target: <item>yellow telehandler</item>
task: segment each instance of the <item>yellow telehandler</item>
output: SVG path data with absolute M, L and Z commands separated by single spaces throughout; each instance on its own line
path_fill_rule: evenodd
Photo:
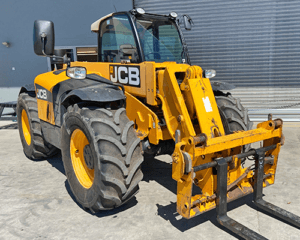
M 260 208 L 300 228 L 300 218 L 263 200 L 262 195 L 263 188 L 274 183 L 279 151 L 284 142 L 281 119 L 272 120 L 270 115 L 269 120 L 258 124 L 256 129 L 253 129 L 246 110 L 239 100 L 224 92 L 233 88 L 231 84 L 209 80 L 215 76 L 216 71 L 191 65 L 185 41 L 180 28 L 181 23 L 187 30 L 191 30 L 192 20 L 188 15 L 178 16 L 174 11 L 167 15 L 159 15 L 147 13 L 140 8 L 126 12 L 112 13 L 98 20 L 91 25 L 91 30 L 98 35 L 97 60 L 87 56 L 87 61 L 72 62 L 64 50 L 54 50 L 54 24 L 50 21 L 40 20 L 34 21 L 34 50 L 37 55 L 50 57 L 60 63 L 59 67 L 50 72 L 38 75 L 33 84 L 22 87 L 19 94 L 17 109 L 20 136 L 25 154 L 30 159 L 47 158 L 57 153 L 60 149 L 67 179 L 75 198 L 83 207 L 93 212 L 116 208 L 131 199 L 138 192 L 138 184 L 142 179 L 141 165 L 143 161 L 143 154 L 172 154 L 172 178 L 177 181 L 177 212 L 189 219 L 212 209 L 216 208 L 219 223 L 245 239 L 265 239 L 264 237 L 240 224 L 227 216 L 227 203 L 253 192 L 253 201 Z M 250 143 L 263 142 L 259 149 L 250 149 Z M 199 194 L 192 196 L 193 188 L 199 188 Z

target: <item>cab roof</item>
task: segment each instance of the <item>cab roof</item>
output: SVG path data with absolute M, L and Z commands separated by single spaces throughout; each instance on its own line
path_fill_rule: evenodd
M 113 15 L 115 13 L 111 13 L 99 19 L 93 23 L 91 25 L 91 31 L 96 32 L 100 31 L 99 30 L 99 25 L 101 21 Z
M 91 24 L 91 31 L 96 32 L 96 33 L 99 32 L 99 28 L 100 22 L 109 17 L 113 16 L 114 14 L 125 13 L 127 12 L 114 12 L 112 13 L 111 13 L 99 19 Z M 149 13 L 146 13 L 142 15 L 145 15 L 155 17 L 168 17 L 168 15 L 153 14 Z M 128 13 L 132 12 L 130 11 L 128 12 L 126 13 Z

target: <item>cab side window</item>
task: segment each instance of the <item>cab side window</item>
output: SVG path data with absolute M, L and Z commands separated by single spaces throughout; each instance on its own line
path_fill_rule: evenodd
M 100 38 L 101 50 L 100 61 L 105 62 L 121 62 L 121 60 L 125 60 L 134 63 L 140 62 L 139 61 L 138 53 L 135 40 L 131 26 L 127 15 L 116 15 L 107 19 L 101 23 L 100 30 Z

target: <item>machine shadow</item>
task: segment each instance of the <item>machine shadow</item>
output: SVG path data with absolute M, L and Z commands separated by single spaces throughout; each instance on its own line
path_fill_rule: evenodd
M 169 222 L 180 231 L 184 232 L 208 221 L 229 234 L 238 239 L 243 239 L 218 223 L 215 209 L 212 210 L 194 218 L 190 219 L 184 219 L 176 211 L 176 202 L 170 202 L 170 204 L 165 206 L 157 204 L 157 214 L 164 219 Z M 150 182 L 151 180 L 155 181 L 176 195 L 177 193 L 177 183 L 171 178 L 172 174 L 172 164 L 169 162 L 165 162 L 156 158 L 146 157 L 142 166 L 144 177 L 142 181 Z M 118 208 L 107 211 L 101 211 L 96 213 L 92 213 L 78 204 L 76 198 L 72 192 L 67 180 L 65 182 L 65 187 L 68 193 L 73 200 L 82 210 L 87 212 L 90 214 L 100 218 L 117 214 L 130 208 L 135 206 L 138 202 L 135 197 L 125 204 Z M 292 226 L 289 222 L 283 221 L 277 217 L 269 213 L 259 209 L 252 201 L 252 194 L 236 200 L 228 204 L 228 211 L 232 210 L 245 204 L 257 211 L 258 211 Z M 64 168 L 60 152 L 57 155 L 46 160 L 60 172 L 65 175 Z
M 59 153 L 52 157 L 53 158 L 46 159 L 46 160 L 51 166 L 55 168 L 64 175 L 65 175 L 65 172 L 62 160 L 61 153 L 60 151 Z
M 81 209 L 89 214 L 100 218 L 114 215 L 127 210 L 133 207 L 138 203 L 136 199 L 136 197 L 134 197 L 127 203 L 117 208 L 109 210 L 101 211 L 94 213 L 92 212 L 88 209 L 83 208 L 77 201 L 73 193 L 67 180 L 65 182 L 65 186 L 68 193 L 72 199 L 77 205 Z
M 161 161 L 156 158 L 150 157 L 151 156 L 146 156 L 144 157 L 144 161 L 142 164 L 141 169 L 144 175 L 143 180 L 141 181 L 145 181 L 148 182 L 152 180 L 156 181 L 158 183 L 166 188 L 175 194 L 177 194 L 177 186 L 176 182 L 172 178 L 172 163 Z
M 65 182 L 65 187 L 68 193 L 72 199 L 77 205 L 80 208 L 84 211 L 94 216 L 101 217 L 99 218 L 104 217 L 114 215 L 120 212 L 125 211 L 130 208 L 136 205 L 137 203 L 136 197 L 134 197 L 127 203 L 115 209 L 114 209 L 107 211 L 102 211 L 95 213 L 93 213 L 87 209 L 84 209 L 77 201 L 73 193 L 67 180 Z M 65 175 L 65 172 L 61 156 L 61 155 L 60 151 L 58 154 L 51 158 L 45 160 L 51 165 L 64 175 Z
M 286 224 L 290 226 L 295 228 L 300 229 L 300 227 L 296 226 L 289 222 L 281 218 L 280 218 L 274 214 L 272 214 L 258 207 L 252 202 L 249 205 L 247 202 L 247 205 L 253 209 L 266 215 L 277 220 Z
M 18 123 L 10 123 L 12 124 L 5 125 L 0 127 L 0 130 L 5 129 L 14 129 L 12 130 L 17 129 L 18 129 Z
M 156 203 L 157 209 L 157 214 L 164 219 L 172 224 L 176 228 L 180 231 L 184 232 L 199 225 L 209 221 L 217 227 L 221 229 L 234 237 L 238 239 L 243 239 L 218 223 L 217 220 L 216 210 L 214 209 L 191 219 L 182 218 L 176 210 L 176 203 L 172 201 L 169 205 L 163 206 Z M 177 183 L 171 178 L 172 174 L 172 164 L 170 163 L 161 161 L 156 158 L 147 157 L 142 165 L 142 169 L 144 176 L 143 181 L 149 182 L 151 180 L 155 181 L 173 193 L 177 195 Z M 255 206 L 252 202 L 252 195 L 248 195 L 229 203 L 228 206 L 228 211 L 240 206 L 247 204 L 248 206 L 255 207 Z

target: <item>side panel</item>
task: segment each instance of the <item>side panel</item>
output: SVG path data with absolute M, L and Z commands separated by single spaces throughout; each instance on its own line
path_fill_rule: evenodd
M 37 84 L 35 84 L 36 94 L 38 109 L 38 114 L 40 119 L 44 121 L 48 122 L 52 124 L 55 124 L 53 107 L 52 98 L 53 100 L 52 94 L 51 92 L 41 86 Z
M 43 135 L 45 139 L 48 143 L 50 143 L 56 147 L 60 149 L 61 149 L 61 128 L 57 126 L 56 126 L 44 121 L 41 121 L 41 125 L 43 133 Z
M 35 79 L 34 83 L 37 95 L 38 114 L 40 119 L 46 122 L 48 122 L 52 124 L 55 124 L 54 110 L 53 103 L 53 97 L 52 93 L 53 87 L 59 83 L 71 78 L 67 77 L 65 71 L 55 71 L 53 72 L 48 72 L 37 76 Z
M 68 79 L 71 79 L 67 76 L 65 71 L 57 70 L 59 71 L 46 72 L 48 73 L 41 74 L 36 77 L 33 84 L 42 86 L 43 88 L 51 92 L 52 92 L 53 87 L 59 83 Z
M 134 64 L 127 64 L 108 62 L 103 63 L 101 62 L 74 62 L 71 66 L 81 66 L 86 67 L 88 71 L 94 72 L 100 75 L 105 78 L 117 83 L 120 83 L 124 85 L 126 91 L 135 96 L 144 98 L 147 96 L 146 75 L 146 63 Z M 140 84 L 138 85 L 129 84 L 130 80 L 133 82 L 137 82 L 138 77 Z M 129 68 L 132 68 L 133 71 L 131 73 L 131 77 Z M 139 71 L 138 75 L 136 71 L 137 67 Z

